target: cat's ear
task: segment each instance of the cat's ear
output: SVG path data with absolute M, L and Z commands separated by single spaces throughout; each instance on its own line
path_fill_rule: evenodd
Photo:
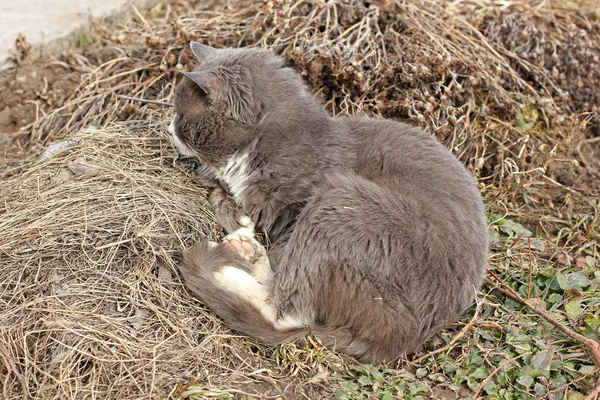
M 206 45 L 200 44 L 202 43 L 192 41 L 190 44 L 190 48 L 192 52 L 198 61 L 202 61 L 207 55 L 215 51 L 216 51 L 216 49 L 212 47 Z
M 216 77 L 210 73 L 198 71 L 192 72 L 183 72 L 181 73 L 191 80 L 208 95 L 211 95 L 217 88 L 218 83 Z

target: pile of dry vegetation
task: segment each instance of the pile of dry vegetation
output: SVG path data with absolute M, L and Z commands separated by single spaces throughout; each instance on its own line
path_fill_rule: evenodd
M 193 69 L 193 60 L 186 47 L 191 39 L 215 46 L 263 46 L 283 54 L 300 70 L 333 114 L 368 114 L 408 120 L 427 128 L 456 153 L 478 178 L 491 212 L 518 215 L 522 223 L 533 223 L 551 207 L 557 217 L 542 228 L 547 244 L 542 251 L 516 236 L 511 239 L 513 251 L 542 261 L 564 253 L 561 263 L 598 252 L 597 237 L 581 235 L 580 227 L 554 241 L 565 207 L 589 207 L 589 197 L 598 192 L 597 176 L 599 164 L 592 159 L 599 127 L 600 87 L 600 23 L 584 12 L 564 10 L 557 4 L 525 0 L 496 2 L 434 0 L 371 2 L 353 0 L 241 2 L 233 9 L 222 6 L 211 11 L 196 11 L 189 2 L 161 3 L 143 16 L 137 12 L 125 26 L 95 25 L 90 46 L 51 59 L 45 67 L 80 76 L 80 83 L 65 100 L 35 98 L 37 118 L 0 146 L 0 264 L 3 275 L 0 292 L 0 375 L 4 398 L 36 397 L 53 398 L 103 397 L 140 398 L 146 395 L 181 395 L 175 383 L 199 377 L 200 383 L 187 392 L 209 397 L 219 392 L 276 395 L 291 384 L 286 396 L 330 396 L 338 376 L 328 376 L 323 367 L 346 368 L 335 354 L 310 345 L 303 349 L 288 345 L 275 350 L 263 349 L 229 332 L 183 289 L 175 268 L 178 252 L 203 237 L 217 235 L 203 192 L 187 169 L 179 166 L 163 130 L 169 111 L 159 104 L 136 101 L 141 98 L 169 103 L 179 71 Z M 48 144 L 68 139 L 67 146 L 52 156 L 39 160 Z M 575 388 L 589 388 L 592 375 L 573 383 Z M 588 232 L 600 230 L 597 215 L 587 226 Z M 506 261 L 503 254 L 495 259 L 506 268 L 521 259 Z M 571 329 L 579 330 L 579 321 L 567 321 Z

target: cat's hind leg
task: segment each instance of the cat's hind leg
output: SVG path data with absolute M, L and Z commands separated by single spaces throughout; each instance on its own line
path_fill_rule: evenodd
M 185 251 L 183 261 L 179 268 L 188 289 L 198 297 L 210 308 L 225 321 L 230 328 L 242 333 L 256 338 L 268 345 L 274 345 L 300 337 L 307 333 L 307 327 L 295 327 L 285 319 L 279 320 L 272 302 L 271 285 L 262 283 L 256 276 L 256 267 L 242 256 L 227 240 L 221 243 L 202 242 Z M 265 252 L 261 245 L 261 249 L 254 249 L 255 252 Z M 241 238 L 250 233 L 241 232 Z M 268 266 L 268 261 L 264 265 Z

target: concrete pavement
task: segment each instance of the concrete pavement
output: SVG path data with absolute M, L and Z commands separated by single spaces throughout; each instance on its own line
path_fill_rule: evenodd
M 68 36 L 79 29 L 89 26 L 90 20 L 109 16 L 113 14 L 122 14 L 127 12 L 131 9 L 128 0 L 0 0 L 0 65 L 4 62 L 6 58 L 10 56 L 9 49 L 14 49 L 14 43 L 18 33 L 22 33 L 33 46 L 33 57 L 39 56 L 45 51 L 49 51 L 53 48 L 60 48 L 63 44 L 60 40 Z M 136 6 L 144 6 L 150 0 L 132 0 Z

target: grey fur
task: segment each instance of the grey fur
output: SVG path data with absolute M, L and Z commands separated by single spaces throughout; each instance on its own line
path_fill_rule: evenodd
M 280 329 L 241 297 L 219 286 L 210 274 L 225 265 L 252 271 L 240 254 L 223 250 L 224 243 L 213 249 L 202 243 L 187 251 L 181 270 L 187 286 L 233 328 L 272 345 L 312 332 L 325 344 L 367 362 L 390 361 L 415 348 L 443 326 L 458 319 L 472 301 L 484 275 L 488 249 L 487 226 L 482 200 L 474 181 L 462 164 L 430 135 L 415 127 L 393 121 L 354 117 L 332 118 L 314 98 L 296 73 L 282 58 L 262 49 L 208 49 L 192 44 L 192 50 L 199 49 L 197 74 L 215 79 L 209 92 L 190 79 L 184 79 L 175 92 L 176 115 L 173 128 L 177 139 L 199 156 L 209 174 L 228 190 L 223 170 L 235 168 L 236 200 L 242 211 L 235 212 L 236 203 L 219 188 L 211 197 L 217 216 L 230 231 L 240 227 L 240 215 L 247 214 L 258 229 L 264 231 L 273 245 L 267 250 L 275 278 L 264 284 L 279 320 L 290 316 L 306 323 L 292 329 Z M 232 160 L 242 160 L 249 165 L 237 165 Z

